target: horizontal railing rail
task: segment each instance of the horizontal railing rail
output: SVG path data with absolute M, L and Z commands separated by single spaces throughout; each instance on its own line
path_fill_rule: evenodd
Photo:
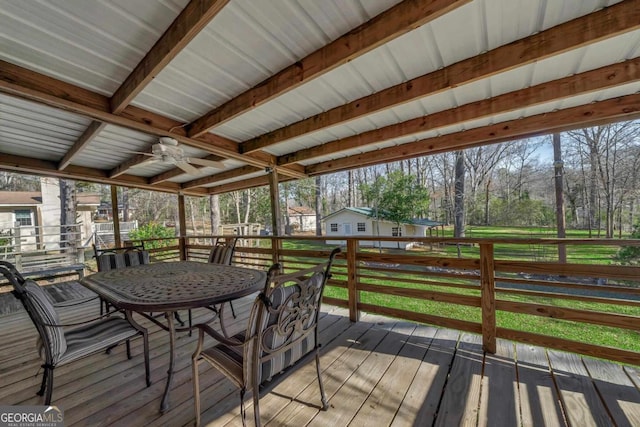
M 344 241 L 343 251 L 336 260 L 324 299 L 328 303 L 348 308 L 352 322 L 357 320 L 363 311 L 482 334 L 485 351 L 495 352 L 497 339 L 502 338 L 604 358 L 640 366 L 640 265 L 622 265 L 616 257 L 620 246 L 640 246 L 640 240 L 507 238 L 492 239 L 416 238 L 357 236 L 331 237 L 330 241 Z M 152 253 L 165 253 L 165 259 L 183 259 L 206 261 L 213 241 L 218 237 L 239 237 L 233 264 L 264 269 L 276 261 L 282 263 L 286 271 L 296 271 L 325 259 L 335 245 L 327 244 L 326 237 L 302 237 L 246 236 L 251 245 L 242 245 L 244 236 L 187 236 L 180 239 L 161 239 L 145 240 L 145 247 L 161 240 L 168 246 L 152 249 Z M 362 242 L 379 241 L 416 242 L 411 251 L 362 247 Z M 564 244 L 568 254 L 566 263 L 557 262 L 557 248 Z

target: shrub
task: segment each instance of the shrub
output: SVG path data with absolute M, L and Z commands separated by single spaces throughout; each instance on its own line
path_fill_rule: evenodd
M 153 249 L 166 247 L 174 244 L 175 232 L 174 228 L 169 228 L 153 222 L 151 222 L 129 232 L 129 239 L 135 241 L 145 240 L 150 239 L 163 238 L 163 240 L 157 240 L 145 241 L 145 249 Z

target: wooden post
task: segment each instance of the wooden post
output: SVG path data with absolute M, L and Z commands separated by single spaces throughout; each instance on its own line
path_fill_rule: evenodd
M 79 223 L 75 225 L 76 229 L 76 241 L 75 245 L 76 249 L 76 260 L 78 264 L 84 264 L 85 260 L 84 255 L 84 248 L 82 244 L 82 227 Z
M 480 250 L 481 276 L 481 296 L 482 318 L 483 350 L 489 353 L 496 353 L 496 314 L 495 291 L 494 261 L 493 244 L 487 243 L 480 243 Z
M 348 294 L 349 317 L 352 322 L 358 322 L 360 313 L 358 309 L 359 301 L 359 293 L 357 289 L 357 258 L 358 240 L 351 238 L 347 238 L 347 262 Z
M 117 186 L 111 184 L 111 192 L 112 214 L 113 223 L 114 241 L 115 247 L 121 247 L 122 245 L 120 233 L 119 212 L 118 207 L 118 203 Z
M 186 220 L 185 199 L 184 195 L 180 193 L 178 196 L 179 234 L 178 238 L 179 242 L 179 246 L 180 260 L 184 261 L 187 260 L 186 235 L 185 233 L 186 229 Z
M 282 236 L 283 232 L 282 227 L 282 222 L 280 212 L 280 204 L 278 180 L 277 172 L 275 168 L 271 168 L 267 170 L 269 177 L 269 183 L 271 204 L 272 226 L 272 232 L 274 237 Z M 282 247 L 282 239 L 272 239 L 272 250 L 274 263 L 280 262 L 279 252 Z
M 563 164 L 561 150 L 561 141 L 559 133 L 553 133 L 554 165 L 555 190 L 556 208 L 557 230 L 557 238 L 566 238 L 565 223 L 565 209 L 563 191 Z M 567 260 L 566 245 L 562 244 L 558 244 L 558 261 L 565 264 Z
M 15 252 L 14 265 L 19 272 L 22 268 L 21 240 L 21 227 L 19 222 L 15 222 L 14 227 L 14 254 Z

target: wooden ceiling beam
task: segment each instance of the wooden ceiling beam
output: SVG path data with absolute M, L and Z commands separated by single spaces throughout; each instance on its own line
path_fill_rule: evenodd
M 225 122 L 290 90 L 358 57 L 469 2 L 471 0 L 406 0 L 394 6 L 288 67 L 194 121 L 190 126 L 189 136 L 196 137 Z
M 508 112 L 528 106 L 532 106 L 565 98 L 605 89 L 640 80 L 640 57 L 627 61 L 559 79 L 476 102 L 469 103 L 456 108 L 442 111 L 326 143 L 278 157 L 277 165 L 283 165 L 307 160 L 376 143 L 465 122 Z
M 210 184 L 221 181 L 235 178 L 260 171 L 265 171 L 261 168 L 257 168 L 253 166 L 245 166 L 230 170 L 210 176 L 201 178 L 186 182 L 182 184 L 182 188 L 188 189 Z
M 191 0 L 126 79 L 114 93 L 110 100 L 111 111 L 116 114 L 121 113 L 127 106 L 162 69 L 184 49 L 187 45 L 219 12 L 230 0 Z
M 213 187 L 205 188 L 210 195 L 215 194 L 220 194 L 227 193 L 233 191 L 238 191 L 245 190 L 251 188 L 264 186 L 269 185 L 268 175 L 262 176 L 234 182 Z
M 275 163 L 263 160 L 260 156 L 239 154 L 237 143 L 215 135 L 209 134 L 199 138 L 191 138 L 187 136 L 183 128 L 184 124 L 136 107 L 129 106 L 119 115 L 111 113 L 107 97 L 4 61 L 0 61 L 0 92 L 68 111 L 103 122 L 132 129 L 149 134 L 159 136 L 170 136 L 182 143 L 225 158 L 234 159 L 258 167 L 273 167 Z M 305 177 L 297 168 L 279 167 L 278 171 L 282 174 L 299 178 Z M 234 149 L 227 148 L 230 144 Z
M 234 182 L 213 187 L 205 188 L 205 190 L 208 190 L 208 194 L 221 194 L 233 191 L 238 191 L 270 185 L 269 180 L 269 175 L 262 176 L 240 181 Z M 292 177 L 278 176 L 278 182 L 281 183 L 295 180 Z
M 177 167 L 170 170 L 149 178 L 149 184 L 155 184 L 160 183 L 178 176 L 185 174 L 183 170 Z M 220 156 L 210 155 L 202 158 L 206 160 L 218 161 L 223 160 Z M 193 164 L 196 169 L 202 169 L 207 166 L 201 166 Z
M 604 9 L 559 25 L 531 36 L 494 49 L 488 52 L 456 63 L 439 70 L 432 72 L 324 112 L 241 143 L 241 153 L 248 153 L 296 137 L 345 122 L 395 106 L 412 101 L 485 78 L 590 44 L 640 28 L 640 0 L 627 0 Z
M 183 191 L 179 183 L 166 183 L 163 185 L 150 185 L 146 178 L 132 175 L 121 175 L 117 179 L 109 178 L 109 171 L 72 165 L 70 165 L 63 170 L 59 170 L 57 162 L 43 160 L 7 154 L 0 155 L 0 169 L 9 171 L 77 180 L 129 187 L 141 188 L 152 191 L 158 191 L 175 193 Z M 194 188 L 184 191 L 185 194 L 197 196 L 208 194 L 205 189 Z
M 85 131 L 67 152 L 59 163 L 58 166 L 58 170 L 63 170 L 68 167 L 75 157 L 103 130 L 107 123 L 96 121 L 92 121 Z
M 329 161 L 308 166 L 306 170 L 309 175 L 325 174 L 350 169 L 429 155 L 442 152 L 463 149 L 484 144 L 489 144 L 561 131 L 624 120 L 631 120 L 640 117 L 640 93 L 580 106 L 509 121 L 426 139 Z

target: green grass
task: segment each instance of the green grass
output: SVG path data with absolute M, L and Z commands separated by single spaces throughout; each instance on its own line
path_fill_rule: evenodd
M 637 331 L 562 320 L 545 317 L 499 311 L 497 315 L 498 326 L 516 330 L 551 336 L 598 345 L 640 352 L 640 342 Z M 364 303 L 479 323 L 482 321 L 480 308 L 413 298 L 393 296 L 361 291 L 360 299 Z M 517 302 L 524 302 L 577 309 L 626 315 L 640 317 L 640 307 L 567 300 L 560 298 L 533 297 L 500 293 L 497 298 Z M 557 261 L 557 255 L 555 245 L 535 245 L 495 244 L 495 259 L 538 261 Z M 611 264 L 618 246 L 587 245 L 571 245 L 567 247 L 569 263 Z M 537 228 L 518 228 L 474 227 L 467 233 L 467 237 L 500 238 L 520 237 L 525 238 L 554 237 L 554 231 Z M 479 290 L 448 288 L 426 284 L 402 283 L 396 277 L 401 275 L 399 270 L 398 274 L 388 273 L 377 273 L 380 277 L 373 279 L 362 279 L 363 282 L 407 288 L 415 288 L 463 295 L 480 296 Z M 408 255 L 418 255 L 457 257 L 457 246 L 438 246 L 431 251 L 424 247 Z M 320 241 L 287 241 L 282 245 L 287 249 L 312 250 L 327 250 L 331 248 Z M 325 292 L 326 296 L 345 300 L 348 298 L 346 289 L 328 286 Z M 461 246 L 462 257 L 478 258 L 480 249 L 476 246 Z M 568 238 L 587 238 L 589 233 L 581 229 L 567 232 Z M 429 280 L 424 274 L 409 274 L 401 274 L 407 278 Z M 386 253 L 405 254 L 403 250 L 382 250 Z M 333 278 L 346 281 L 346 276 L 335 273 Z M 441 281 L 464 282 L 456 279 L 434 278 Z M 289 267 L 295 267 L 295 259 L 290 259 L 286 261 Z M 380 249 L 362 249 L 378 253 Z

